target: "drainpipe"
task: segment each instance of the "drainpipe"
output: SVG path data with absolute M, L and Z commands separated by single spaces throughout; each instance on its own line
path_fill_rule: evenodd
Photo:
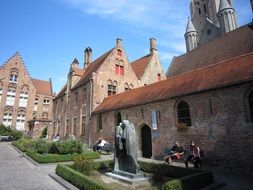
M 92 106 L 93 98 L 92 93 L 93 95 L 93 89 L 92 78 L 90 78 L 90 97 L 89 112 L 89 118 L 90 124 L 91 124 L 91 118 Z M 91 126 L 92 125 L 90 125 L 89 124 L 88 137 L 88 145 L 91 146 L 91 137 L 90 136 Z

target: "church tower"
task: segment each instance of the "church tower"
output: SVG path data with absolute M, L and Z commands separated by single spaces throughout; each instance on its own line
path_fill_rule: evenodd
M 186 29 L 185 36 L 184 34 L 185 39 L 187 52 L 188 52 L 196 48 L 197 46 L 197 39 L 198 35 L 194 26 L 191 19 L 189 17 L 188 22 Z
M 229 4 L 227 0 L 220 0 L 219 10 L 217 14 L 218 18 L 219 18 L 221 33 L 222 34 L 229 32 L 237 28 L 237 23 L 234 10 L 230 4 Z

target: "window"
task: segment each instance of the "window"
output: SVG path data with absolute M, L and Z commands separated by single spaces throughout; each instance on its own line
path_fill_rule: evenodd
M 188 106 L 187 102 L 184 101 L 180 101 L 177 106 L 178 124 L 179 123 L 183 123 L 187 125 L 187 126 L 191 126 L 191 122 L 190 111 L 189 104 Z
M 199 15 L 201 14 L 201 9 L 199 8 L 198 7 Z
M 69 135 L 70 133 L 69 120 L 70 119 L 66 119 L 65 130 L 65 136 Z
M 115 121 L 116 119 L 116 123 L 115 123 L 117 127 L 122 121 L 120 112 L 119 114 L 118 112 L 116 115 Z
M 161 81 L 161 74 L 158 73 L 157 76 L 157 81 Z
M 49 99 L 45 99 L 43 100 L 43 104 L 44 104 L 48 105 L 50 101 Z
M 25 111 L 21 110 L 21 112 L 20 110 L 17 116 L 16 125 L 16 129 L 19 130 L 24 130 L 25 124 Z
M 3 120 L 3 125 L 7 126 L 11 126 L 12 120 L 12 113 L 8 112 L 9 113 L 4 113 Z
M 3 88 L 1 86 L 0 89 L 0 102 L 1 104 L 1 100 L 3 92 Z
M 134 88 L 133 84 L 130 84 L 129 87 L 130 90 Z
M 74 103 L 75 101 L 74 106 L 76 107 L 78 103 L 78 91 L 77 91 L 73 94 L 75 94 L 75 98 Z
M 122 50 L 118 49 L 117 50 L 117 55 L 121 57 L 122 57 Z
M 206 5 L 204 3 L 204 12 L 206 13 L 207 12 L 206 9 Z
M 83 94 L 82 105 L 85 105 L 87 100 L 87 89 L 85 86 L 83 89 Z
M 15 102 L 15 97 L 16 93 L 15 89 L 9 89 L 7 93 L 6 105 L 9 106 L 13 106 Z
M 19 101 L 19 107 L 26 107 L 28 98 L 28 92 L 22 91 L 21 90 Z
M 34 103 L 34 111 L 37 111 L 38 107 L 39 99 L 40 98 L 36 97 Z
M 42 119 L 48 119 L 48 113 L 47 112 L 43 112 L 42 117 Z
M 112 96 L 112 95 L 116 94 L 117 83 L 115 80 L 113 84 L 109 79 L 108 84 L 108 96 Z
M 120 65 L 115 65 L 115 74 L 124 75 L 124 67 Z
M 73 134 L 76 138 L 77 134 L 77 118 L 74 118 L 73 121 Z
M 249 96 L 249 101 L 250 115 L 251 121 L 253 121 L 253 91 L 252 91 Z
M 85 134 L 86 118 L 86 116 L 82 116 L 81 130 L 81 135 L 84 136 Z
M 126 82 L 125 84 L 125 91 L 126 91 L 130 90 L 129 86 Z
M 97 131 L 98 131 L 102 130 L 102 114 L 99 114 L 97 118 Z
M 18 75 L 14 74 L 10 74 L 10 77 L 9 82 L 12 82 L 17 83 L 18 77 Z

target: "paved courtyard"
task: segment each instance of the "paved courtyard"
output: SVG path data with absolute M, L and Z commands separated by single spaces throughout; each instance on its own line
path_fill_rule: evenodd
M 35 166 L 29 161 L 21 155 L 7 143 L 0 142 L 0 189 L 3 190 L 60 190 L 65 190 L 65 188 L 48 176 L 48 173 L 53 173 L 56 165 Z

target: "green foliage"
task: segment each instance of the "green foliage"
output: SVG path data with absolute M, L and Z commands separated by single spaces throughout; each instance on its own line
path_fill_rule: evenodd
M 40 163 L 54 163 L 61 162 L 72 161 L 75 157 L 80 156 L 87 157 L 85 158 L 95 159 L 101 157 L 95 151 L 93 154 L 93 151 L 87 151 L 81 154 L 73 153 L 75 154 L 66 154 L 62 155 L 58 154 L 52 154 L 48 153 L 40 154 L 32 151 L 28 151 L 27 154 L 29 156 L 37 162 Z
M 9 135 L 13 137 L 12 140 L 17 140 L 21 138 L 23 134 L 22 133 L 22 132 L 16 130 L 11 128 L 12 127 L 5 127 L 4 125 L 0 125 L 0 135 L 3 136 L 9 136 Z
M 66 154 L 79 153 L 79 154 L 83 152 L 83 146 L 82 142 L 76 140 L 72 140 L 70 141 L 66 141 L 59 143 L 58 144 L 58 150 L 60 154 Z
M 46 142 L 45 140 L 39 139 L 36 144 L 34 151 L 40 154 L 47 153 L 49 152 L 50 147 L 50 143 Z
M 22 151 L 25 152 L 29 150 L 32 150 L 33 151 L 35 147 L 37 142 L 36 140 L 28 139 L 20 138 L 22 139 L 20 139 L 16 141 L 12 142 L 12 144 Z
M 60 154 L 59 145 L 60 147 L 60 142 L 52 142 L 51 144 L 50 142 L 49 153 L 56 154 Z
M 60 176 L 71 183 L 72 184 L 82 190 L 110 190 L 110 188 L 105 184 L 101 182 L 99 182 L 94 179 L 93 179 L 90 177 L 77 171 L 76 171 L 68 166 L 64 165 L 60 165 L 58 164 L 56 168 L 56 174 Z
M 112 170 L 112 169 L 114 165 L 114 164 L 113 160 L 106 160 L 104 161 L 98 161 L 94 162 L 94 170 Z
M 43 130 L 41 135 L 40 138 L 45 138 L 47 134 L 48 127 L 45 127 Z
M 94 168 L 94 164 L 93 159 L 87 158 L 80 156 L 77 157 L 73 159 L 74 163 L 73 164 L 73 168 L 78 171 L 87 175 L 90 175 L 90 173 L 93 169 Z
M 169 181 L 166 183 L 165 184 L 163 187 L 163 190 L 183 190 L 183 188 L 182 188 L 180 180 L 176 179 Z

